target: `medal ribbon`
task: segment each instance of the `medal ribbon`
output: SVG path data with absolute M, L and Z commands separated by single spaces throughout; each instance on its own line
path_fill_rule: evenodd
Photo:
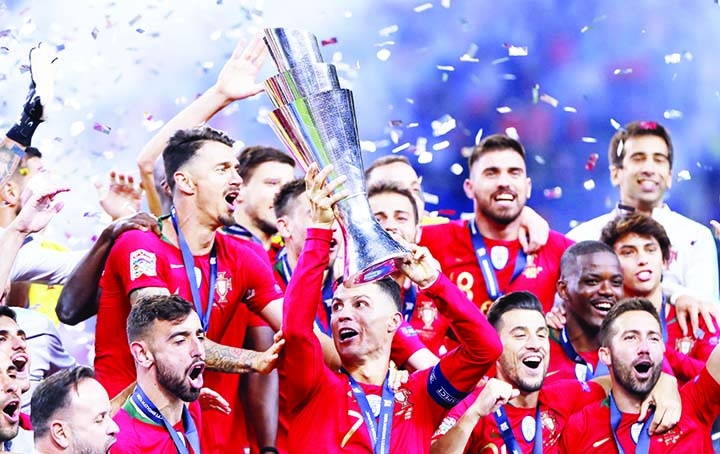
M 162 414 L 144 392 L 137 384 L 131 398 L 136 407 L 147 417 L 157 424 L 165 427 L 172 439 L 178 454 L 188 454 L 190 453 L 180 435 Z M 182 421 L 186 439 L 191 447 L 194 454 L 201 454 L 200 446 L 199 435 L 194 421 L 185 405 L 183 405 Z
M 411 322 L 416 307 L 417 291 L 414 284 L 411 284 L 407 290 L 403 289 L 403 294 L 404 304 L 402 313 L 404 318 L 407 323 Z
M 662 301 L 661 308 L 659 316 L 660 320 L 662 337 L 663 339 L 663 343 L 667 344 L 668 340 L 668 332 L 666 316 L 666 300 L 664 292 L 662 296 Z
M 374 448 L 373 451 L 376 454 L 389 454 L 393 414 L 394 414 L 394 404 L 395 400 L 393 391 L 389 388 L 389 371 L 384 382 L 380 412 L 377 422 L 366 396 L 361 386 L 350 374 L 346 369 L 341 368 L 341 371 L 348 376 L 352 392 L 359 405 Z
M 645 454 L 649 453 L 650 443 L 649 427 L 653 418 L 654 412 L 653 410 L 647 417 L 638 436 L 635 452 L 637 454 Z M 617 434 L 617 430 L 622 418 L 622 414 L 617 407 L 611 392 L 609 395 L 611 418 L 611 425 L 615 441 L 619 454 L 626 454 L 619 441 Z
M 490 259 L 489 254 L 482 236 L 477 227 L 475 220 L 471 220 L 468 224 L 476 257 L 484 279 L 489 299 L 493 301 L 505 293 L 500 289 L 494 267 Z M 508 284 L 508 286 L 521 274 L 525 267 L 527 262 L 527 257 L 524 251 L 521 249 L 518 254 L 512 276 Z
M 210 273 L 208 289 L 208 298 L 206 310 L 203 310 L 199 289 L 195 274 L 195 265 L 194 258 L 180 230 L 178 223 L 175 207 L 173 206 L 170 212 L 171 219 L 177 235 L 185 269 L 187 275 L 195 309 L 200 318 L 204 331 L 207 332 L 209 328 L 210 317 L 212 310 L 217 274 L 217 259 L 216 246 L 214 242 L 210 252 L 209 260 L 210 268 Z
M 589 363 L 579 355 L 570 341 L 569 338 L 566 327 L 560 332 L 560 343 L 563 350 L 568 358 L 575 363 L 585 366 L 585 375 L 584 380 L 579 380 L 582 384 L 586 384 L 586 382 L 595 377 L 607 376 L 609 373 L 607 366 L 601 361 L 598 362 L 597 370 L 594 370 L 593 365 Z
M 256 236 L 246 228 L 237 224 L 223 227 L 223 231 L 234 235 L 243 237 L 254 242 L 258 244 L 263 245 L 262 241 Z
M 518 443 L 512 430 L 512 426 L 509 421 L 503 405 L 502 405 L 494 412 L 494 418 L 502 437 L 508 452 L 512 454 L 522 454 L 523 452 Z M 542 425 L 540 415 L 540 409 L 539 404 L 536 408 L 535 421 L 535 429 L 533 449 L 533 454 L 543 454 L 542 439 Z

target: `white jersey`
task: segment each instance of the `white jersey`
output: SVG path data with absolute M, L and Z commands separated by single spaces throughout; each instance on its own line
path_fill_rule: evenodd
M 691 295 L 709 301 L 719 301 L 718 269 L 716 244 L 710 229 L 694 221 L 671 210 L 666 203 L 662 207 L 653 209 L 652 217 L 664 227 L 671 243 L 671 257 L 668 270 L 663 273 L 663 288 L 671 294 L 681 293 Z M 622 215 L 624 210 L 617 208 L 611 212 L 581 224 L 569 232 L 566 236 L 574 241 L 591 240 L 598 240 L 605 225 L 619 215 Z

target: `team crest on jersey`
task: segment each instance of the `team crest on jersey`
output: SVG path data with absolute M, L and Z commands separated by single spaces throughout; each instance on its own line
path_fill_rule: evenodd
M 216 292 L 219 297 L 218 302 L 227 302 L 227 295 L 232 288 L 232 284 L 231 277 L 226 277 L 226 272 L 219 272 L 216 281 Z
M 419 309 L 419 313 L 420 317 L 423 322 L 423 329 L 427 330 L 431 329 L 433 324 L 437 317 L 438 310 L 431 301 L 425 301 L 421 303 Z
M 154 253 L 141 249 L 133 251 L 130 255 L 130 277 L 133 281 L 144 275 L 150 277 L 157 276 L 157 269 L 156 271 L 157 263 L 156 256 Z
M 509 251 L 507 247 L 503 246 L 493 246 L 490 251 L 490 255 L 491 261 L 495 269 L 500 270 L 504 268 L 507 265 L 509 257 Z
M 545 446 L 554 446 L 559 438 L 561 434 L 557 431 L 558 427 L 558 422 L 555 414 L 548 411 L 541 411 L 541 424 L 543 429 L 547 431 L 549 435 L 548 439 L 543 442 L 548 444 Z
M 400 388 L 395 394 L 395 402 L 400 406 L 395 413 L 396 416 L 404 415 L 404 419 L 409 420 L 412 416 L 412 409 L 413 405 L 410 400 L 411 391 L 406 388 Z
M 683 354 L 687 355 L 691 351 L 695 344 L 695 338 L 688 336 L 676 339 L 675 346 L 675 350 Z
M 542 267 L 538 266 L 534 263 L 536 258 L 537 258 L 536 254 L 532 254 L 527 256 L 527 262 L 523 274 L 526 278 L 531 279 L 535 279 L 543 269 Z

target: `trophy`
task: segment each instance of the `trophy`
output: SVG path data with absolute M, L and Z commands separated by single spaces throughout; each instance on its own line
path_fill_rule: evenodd
M 350 195 L 336 204 L 335 213 L 343 232 L 345 253 L 343 280 L 345 285 L 352 286 L 382 278 L 395 270 L 399 261 L 411 253 L 399 244 L 377 222 L 367 201 L 362 160 L 352 92 L 341 88 L 334 65 L 323 62 L 316 37 L 305 31 L 274 28 L 265 30 L 264 40 L 279 73 L 265 81 L 265 89 L 275 108 L 269 115 L 271 128 L 305 171 L 315 161 L 321 169 L 331 163 L 334 167 L 330 179 L 343 175 L 348 179 L 338 190 L 348 189 Z

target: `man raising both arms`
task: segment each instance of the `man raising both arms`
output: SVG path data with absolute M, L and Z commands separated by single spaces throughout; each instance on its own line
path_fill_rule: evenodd
M 330 246 L 334 203 L 348 195 L 345 190 L 329 196 L 344 180 L 343 176 L 325 185 L 331 166 L 318 173 L 317 165 L 311 165 L 306 176 L 307 193 L 313 207 L 313 225 L 308 231 L 305 246 L 285 295 L 294 304 L 284 306 L 283 328 L 287 341 L 285 367 L 299 373 L 288 384 L 288 404 L 291 412 L 289 453 L 318 452 L 324 453 L 347 452 L 428 452 L 432 433 L 446 411 L 470 391 L 501 353 L 498 337 L 482 315 L 462 293 L 438 271 L 438 265 L 424 248 L 412 247 L 413 256 L 401 267 L 423 290 L 436 297 L 438 308 L 453 320 L 453 325 L 463 345 L 449 353 L 433 368 L 417 372 L 395 394 L 389 389 L 387 380 L 392 337 L 402 321 L 399 287 L 390 277 L 355 287 L 338 286 L 333 298 L 331 324 L 334 341 L 343 365 L 342 372 L 331 371 L 324 364 L 320 346 L 312 331 Z

